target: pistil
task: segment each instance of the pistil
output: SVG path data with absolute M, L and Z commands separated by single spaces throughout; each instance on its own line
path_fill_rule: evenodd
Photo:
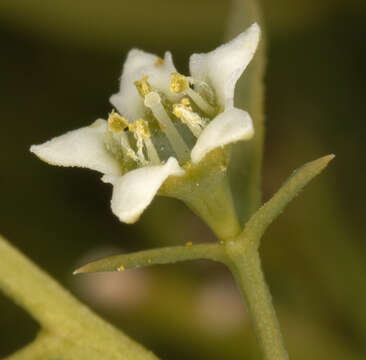
M 154 116 L 157 120 L 162 130 L 166 135 L 172 147 L 180 161 L 185 162 L 189 160 L 189 155 L 190 151 L 187 145 L 173 124 L 164 107 L 161 102 L 161 99 L 158 93 L 154 91 L 148 93 L 145 97 L 144 103 L 146 107 L 150 108 Z

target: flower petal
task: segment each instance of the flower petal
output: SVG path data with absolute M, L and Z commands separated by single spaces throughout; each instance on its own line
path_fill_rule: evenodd
M 104 144 L 104 134 L 107 128 L 107 124 L 105 120 L 99 119 L 90 126 L 68 132 L 63 135 L 54 138 L 40 145 L 35 145 L 31 146 L 30 151 L 37 155 L 39 158 L 52 165 L 78 167 L 83 167 L 98 171 L 105 174 L 110 174 L 117 175 L 121 174 L 121 170 L 118 161 L 113 158 L 106 150 Z
M 151 86 L 156 89 L 163 92 L 172 101 L 177 101 L 177 96 L 169 91 L 170 74 L 177 71 L 173 63 L 171 53 L 166 51 L 164 60 L 153 54 L 136 49 L 130 51 L 124 64 L 120 85 L 120 89 L 118 93 L 111 96 L 110 101 L 123 116 L 127 117 L 129 121 L 133 121 L 143 117 L 146 110 L 142 97 L 138 92 L 134 84 L 135 81 L 141 80 L 144 75 L 148 76 L 148 81 Z
M 207 82 L 214 88 L 219 103 L 223 108 L 233 107 L 233 103 L 235 84 L 251 60 L 254 54 L 259 41 L 260 29 L 256 22 L 245 31 L 229 42 L 206 54 L 193 54 L 190 58 L 190 72 L 193 77 Z
M 197 163 L 203 159 L 206 154 L 218 147 L 222 147 L 230 143 L 233 143 L 241 140 L 245 140 L 249 139 L 253 136 L 254 132 L 252 120 L 250 116 L 247 112 L 236 108 L 233 108 L 220 114 L 210 122 L 201 134 L 191 152 L 191 158 L 193 163 Z
M 172 157 L 163 165 L 153 166 L 140 168 L 132 171 L 123 176 L 103 176 L 101 180 L 114 186 L 111 204 L 112 212 L 123 222 L 128 223 L 132 223 L 136 222 L 141 214 L 151 202 L 157 192 L 168 176 L 173 175 L 179 176 L 185 173 L 180 167 L 176 159 Z

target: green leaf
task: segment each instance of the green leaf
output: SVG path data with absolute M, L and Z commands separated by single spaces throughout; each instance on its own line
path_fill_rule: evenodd
M 95 261 L 83 266 L 75 271 L 74 274 L 97 272 L 105 272 L 122 271 L 127 269 L 158 264 L 162 264 L 173 263 L 190 260 L 207 259 L 221 262 L 225 262 L 225 256 L 223 247 L 219 244 L 203 244 L 193 245 L 189 242 L 184 246 L 178 246 L 161 248 L 137 252 L 128 254 L 124 254 L 108 257 Z
M 233 147 L 231 160 L 229 170 L 230 180 L 234 199 L 240 222 L 242 226 L 259 207 L 261 203 L 261 177 L 263 150 L 264 134 L 264 77 L 266 61 L 265 30 L 262 18 L 260 3 L 258 0 L 233 0 L 231 13 L 228 23 L 228 30 L 226 36 L 226 40 L 230 40 L 239 33 L 243 31 L 255 21 L 261 26 L 261 38 L 255 56 L 237 83 L 235 91 L 235 106 L 248 111 L 252 118 L 254 123 L 255 133 L 254 137 L 250 141 L 238 142 Z
M 323 170 L 334 157 L 334 155 L 328 155 L 308 163 L 293 172 L 293 173 L 272 198 L 261 207 L 251 218 L 246 225 L 240 237 L 245 243 L 254 243 L 254 245 L 259 246 L 260 239 L 267 228 L 272 222 L 283 210 L 286 206 L 304 187 L 310 181 Z
M 30 344 L 9 357 L 9 359 L 60 359 L 116 360 L 122 358 L 128 360 L 158 360 L 155 356 L 114 327 L 103 320 L 81 303 L 49 276 L 23 255 L 0 236 L 0 290 L 31 314 L 41 325 L 40 335 Z

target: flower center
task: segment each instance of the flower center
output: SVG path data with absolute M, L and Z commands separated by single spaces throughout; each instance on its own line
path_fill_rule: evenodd
M 175 72 L 170 74 L 170 84 L 169 91 L 173 94 L 177 95 L 178 101 L 174 103 L 168 100 L 167 94 L 152 87 L 148 81 L 148 77 L 144 75 L 140 80 L 134 83 L 138 92 L 143 99 L 146 110 L 144 117 L 131 122 L 114 111 L 108 117 L 108 129 L 105 140 L 107 150 L 119 159 L 127 169 L 150 165 L 159 165 L 171 156 L 176 157 L 182 166 L 190 160 L 190 152 L 195 142 L 209 122 L 218 112 L 218 107 L 215 103 L 215 95 L 210 86 L 204 82 L 193 79 Z

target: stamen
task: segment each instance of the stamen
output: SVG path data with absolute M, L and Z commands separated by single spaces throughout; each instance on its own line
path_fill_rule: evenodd
M 196 104 L 199 108 L 200 108 L 205 112 L 211 116 L 213 116 L 215 111 L 215 109 L 205 100 L 203 98 L 199 93 L 190 88 L 188 88 L 186 93 Z
M 160 164 L 160 159 L 158 154 L 151 140 L 151 136 L 150 131 L 148 127 L 148 123 L 144 120 L 143 119 L 139 119 L 134 123 L 129 126 L 130 131 L 134 132 L 134 135 L 137 141 L 137 143 L 141 142 L 141 140 L 144 142 L 149 160 L 150 160 L 150 163 L 155 165 Z
M 121 116 L 113 110 L 109 115 L 108 120 L 108 125 L 109 129 L 119 141 L 122 149 L 123 154 L 128 157 L 137 162 L 139 161 L 135 151 L 131 147 L 127 135 L 124 131 L 128 128 L 129 124 L 127 119 Z
M 214 115 L 215 110 L 199 93 L 194 90 L 190 88 L 189 83 L 190 85 L 188 78 L 178 73 L 175 72 L 171 73 L 170 85 L 170 89 L 172 92 L 177 94 L 182 93 L 187 94 L 196 104 L 200 108 L 205 112 L 210 115 Z
M 140 95 L 144 98 L 147 97 L 145 96 L 153 90 L 147 80 L 149 78 L 145 75 L 143 75 L 141 80 L 133 82 Z
M 138 160 L 140 164 L 144 166 L 148 164 L 148 162 L 146 159 L 143 151 L 144 139 L 145 134 L 144 133 L 143 125 L 141 125 L 139 120 L 135 122 L 130 124 L 129 125 L 129 130 L 133 133 L 136 140 L 137 154 Z
M 176 104 L 174 105 L 173 106 L 173 114 L 178 118 L 185 124 L 186 124 L 194 135 L 198 138 L 200 135 L 202 131 L 204 126 L 206 125 L 204 120 L 196 113 L 193 112 L 191 107 L 190 106 L 186 106 L 182 104 Z M 187 103 L 186 100 L 185 103 Z
M 189 160 L 189 155 L 190 151 L 188 147 L 179 133 L 173 124 L 166 111 L 161 103 L 161 98 L 157 92 L 150 92 L 145 98 L 145 105 L 152 110 L 153 114 L 159 123 L 161 128 L 166 134 L 167 137 L 179 159 L 184 162 Z

